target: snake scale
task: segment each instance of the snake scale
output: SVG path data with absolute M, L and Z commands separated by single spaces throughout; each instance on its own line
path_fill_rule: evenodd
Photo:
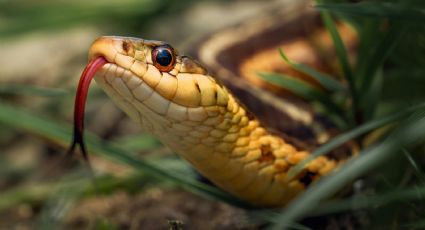
M 95 74 L 94 79 L 119 107 L 144 129 L 153 134 L 162 142 L 188 161 L 203 175 L 219 187 L 239 198 L 259 207 L 277 207 L 285 205 L 311 183 L 324 176 L 340 165 L 340 161 L 322 155 L 308 163 L 300 174 L 293 178 L 287 178 L 287 171 L 309 156 L 309 152 L 297 148 L 280 137 L 269 132 L 254 115 L 249 112 L 231 92 L 194 59 L 181 55 L 167 43 L 128 37 L 105 36 L 97 39 L 92 45 L 89 52 L 89 64 L 81 79 L 77 97 L 85 98 L 87 93 L 81 82 Z M 76 102 L 76 116 L 81 124 L 76 126 L 77 134 L 82 132 L 84 105 Z M 73 142 L 82 144 L 82 134 Z

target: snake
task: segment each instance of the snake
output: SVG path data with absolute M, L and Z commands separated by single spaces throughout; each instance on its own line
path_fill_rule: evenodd
M 341 164 L 341 161 L 325 156 L 317 157 L 305 165 L 302 171 L 294 177 L 288 177 L 288 171 L 310 156 L 310 151 L 298 148 L 281 137 L 268 130 L 239 100 L 235 95 L 195 59 L 181 54 L 175 48 L 164 42 L 130 37 L 104 36 L 94 41 L 89 50 L 89 63 L 82 75 L 77 92 L 75 107 L 74 146 L 79 144 L 85 153 L 83 138 L 84 105 L 90 80 L 94 78 L 97 83 L 115 103 L 121 109 L 136 123 L 145 130 L 157 137 L 160 141 L 189 162 L 204 176 L 221 189 L 255 206 L 262 207 L 282 207 L 307 188 L 310 184 L 327 175 Z

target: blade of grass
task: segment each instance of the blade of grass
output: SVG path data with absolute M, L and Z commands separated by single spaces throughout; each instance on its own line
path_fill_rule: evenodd
M 23 203 L 37 203 L 43 200 L 49 195 L 52 190 L 52 184 L 46 185 L 38 184 L 36 185 L 27 186 L 20 188 L 15 188 L 1 193 L 0 204 L 0 211 L 14 206 Z
M 165 170 L 169 170 L 175 172 L 173 173 L 178 173 L 183 176 L 189 177 L 195 179 L 199 176 L 198 175 L 193 173 L 193 169 L 188 162 L 182 159 L 177 156 L 169 156 L 165 157 L 157 156 L 151 156 L 153 157 L 149 157 L 150 162 L 160 168 Z
M 268 82 L 269 82 L 283 88 L 288 90 L 305 99 L 318 102 L 330 113 L 336 115 L 344 121 L 344 111 L 337 105 L 326 95 L 316 88 L 305 82 L 296 79 L 296 78 L 281 74 L 259 72 L 259 76 Z
M 408 160 L 408 161 L 414 170 L 416 176 L 419 180 L 421 183 L 425 185 L 425 177 L 424 173 L 420 168 L 419 166 L 414 159 L 410 153 L 407 149 L 402 149 L 403 153 Z
M 249 207 L 249 205 L 226 193 L 216 188 L 197 181 L 182 175 L 160 168 L 148 161 L 136 158 L 132 153 L 127 151 L 112 143 L 107 143 L 101 140 L 96 136 L 88 132 L 85 139 L 90 153 L 98 154 L 110 159 L 118 163 L 129 165 L 150 175 L 156 178 L 169 181 L 189 191 L 208 197 L 221 200 L 239 207 Z M 70 125 L 54 123 L 51 119 L 46 119 L 36 116 L 31 113 L 0 102 L 0 122 L 12 127 L 20 129 L 46 138 L 64 146 L 68 146 L 72 136 L 72 129 Z
M 374 47 L 370 48 L 369 52 L 372 54 L 367 56 L 370 57 L 361 62 L 365 64 L 359 66 L 357 75 L 359 79 L 358 84 L 358 89 L 364 91 L 369 91 L 372 82 L 376 73 L 381 67 L 390 54 L 394 49 L 398 42 L 403 36 L 406 32 L 406 29 L 393 25 L 390 29 L 378 42 Z M 367 101 L 369 99 L 365 98 L 363 99 Z
M 352 71 L 348 60 L 348 56 L 344 45 L 338 31 L 334 21 L 331 16 L 328 12 L 321 12 L 322 20 L 330 35 L 333 41 L 334 46 L 345 77 L 348 83 L 349 88 L 352 99 L 351 116 L 351 122 L 357 122 L 353 119 L 360 120 L 362 119 L 357 118 L 358 104 L 358 100 L 359 100 L 357 91 L 355 87 L 355 83 L 354 76 Z M 317 0 L 318 4 L 321 1 Z
M 123 148 L 130 151 L 142 151 L 154 149 L 160 146 L 161 146 L 161 144 L 156 138 L 151 135 L 147 134 L 142 134 L 138 135 L 126 136 L 118 139 L 112 140 Z
M 355 87 L 358 92 L 366 92 L 359 95 L 358 106 L 363 108 L 365 119 L 366 119 L 368 108 L 376 108 L 376 101 L 370 99 L 369 95 L 371 91 L 373 91 L 371 82 L 376 78 L 377 72 L 382 66 L 384 62 L 388 57 L 400 40 L 405 34 L 407 30 L 405 25 L 399 25 L 398 20 L 391 23 L 384 22 L 378 23 L 369 21 L 366 25 L 369 25 L 369 31 L 365 31 L 361 33 L 363 42 L 371 43 L 366 46 L 368 50 L 365 50 L 364 55 L 359 55 L 358 64 L 356 71 L 356 83 Z M 319 4 L 318 8 L 340 13 L 357 12 L 367 12 L 372 11 L 377 14 L 379 11 L 383 14 L 390 14 L 400 10 L 398 16 L 408 13 L 410 12 L 404 10 L 410 8 L 405 2 L 394 5 L 385 3 L 368 3 L 349 4 Z M 384 23 L 390 27 L 386 32 L 380 32 Z M 416 19 L 418 15 L 413 14 Z M 392 19 L 399 19 L 398 17 Z
M 391 191 L 383 194 L 379 194 L 371 196 L 354 197 L 354 198 L 336 201 L 331 201 L 320 204 L 320 208 L 314 210 L 307 215 L 310 216 L 318 216 L 347 211 L 351 210 L 355 210 L 369 208 L 373 208 L 395 202 L 402 202 L 418 200 L 423 200 L 425 196 L 425 186 L 416 187 L 411 188 L 403 189 L 396 191 Z
M 50 88 L 38 87 L 29 85 L 15 84 L 3 84 L 1 85 L 0 86 L 0 94 L 22 95 L 34 95 L 39 96 L 52 97 L 65 96 L 70 95 L 70 92 L 66 90 L 62 89 L 54 88 Z
M 45 185 L 50 185 L 47 195 L 42 201 L 43 207 L 37 221 L 36 229 L 60 229 L 66 216 L 75 205 L 77 200 L 83 197 L 88 197 L 92 195 L 109 194 L 118 188 L 125 191 L 130 192 L 143 189 L 148 185 L 142 182 L 147 180 L 147 175 L 140 173 L 132 173 L 132 174 L 119 177 L 108 175 L 104 175 L 96 177 L 87 178 L 87 170 L 83 170 L 80 168 L 64 176 L 56 183 Z M 27 197 L 31 197 L 30 193 Z
M 68 1 L 70 2 L 48 0 L 40 2 L 28 2 L 27 4 L 11 1 L 4 3 L 0 3 L 0 14 L 5 16 L 1 19 L 5 19 L 6 23 L 0 23 L 0 39 L 4 38 L 8 38 L 25 33 L 50 29 L 61 29 L 71 26 L 84 23 L 97 23 L 95 24 L 106 23 L 110 25 L 127 19 L 127 23 L 121 25 L 122 27 L 131 25 L 135 18 L 145 17 L 159 11 L 166 3 L 162 1 L 142 0 L 144 1 L 129 0 L 117 2 L 111 1 L 97 1 L 93 2 L 81 1 Z
M 57 187 L 62 186 L 67 188 L 80 187 L 91 185 L 85 188 L 80 195 L 87 196 L 103 194 L 108 194 L 116 190 L 116 188 L 130 192 L 140 191 L 140 189 L 150 183 L 157 183 L 163 181 L 154 181 L 152 177 L 143 173 L 133 173 L 124 177 L 117 177 L 110 175 L 105 175 L 97 176 L 94 182 L 95 186 L 93 186 L 91 179 L 83 178 L 81 171 L 79 176 L 73 175 L 74 179 L 70 180 L 66 179 L 61 181 L 60 185 L 56 182 L 48 183 L 39 183 L 20 186 L 6 191 L 0 192 L 0 211 L 4 210 L 22 203 L 37 204 L 41 203 L 53 195 Z M 177 158 L 168 158 L 150 157 L 151 163 L 163 168 L 185 176 L 190 177 L 192 172 L 188 164 Z
M 417 23 L 425 21 L 425 12 L 423 8 L 419 8 L 409 7 L 403 4 L 392 3 L 388 2 L 360 2 L 355 4 L 349 3 L 321 4 L 315 6 L 317 9 L 353 15 L 372 17 L 379 18 L 386 18 L 396 20 L 408 20 Z
M 319 206 L 320 201 L 332 195 L 344 186 L 365 173 L 366 172 L 374 168 L 400 151 L 403 146 L 412 144 L 418 141 L 423 141 L 425 137 L 425 119 L 423 118 L 413 122 L 411 121 L 405 124 L 399 129 L 395 130 L 391 136 L 385 141 L 380 144 L 368 149 L 361 151 L 358 157 L 350 160 L 336 173 L 324 178 L 294 199 L 283 211 L 274 218 L 272 229 L 282 229 L 290 223 L 294 222 L 306 216 Z
M 382 89 L 383 85 L 383 73 L 382 69 L 378 69 L 376 72 L 375 76 L 371 82 L 371 85 L 368 90 L 364 92 L 362 98 L 366 98 L 361 100 L 364 105 L 364 108 L 363 117 L 365 121 L 368 121 L 375 117 L 376 110 L 378 106 L 378 104 L 381 98 Z
M 425 108 L 425 103 L 421 103 L 423 104 L 416 105 L 396 113 L 371 121 L 360 126 L 350 131 L 341 134 L 337 136 L 327 143 L 323 145 L 318 148 L 308 157 L 299 164 L 291 168 L 288 173 L 288 178 L 292 179 L 294 176 L 298 175 L 305 166 L 307 164 L 312 160 L 319 156 L 324 154 L 340 146 L 346 142 L 355 138 L 370 131 L 374 130 L 385 125 L 395 122 L 408 116 L 417 111 Z
M 318 71 L 306 65 L 299 63 L 294 63 L 289 60 L 282 49 L 280 48 L 279 47 L 279 52 L 282 58 L 285 62 L 293 68 L 303 73 L 312 77 L 316 80 L 326 89 L 332 92 L 337 91 L 337 92 L 341 91 L 345 90 L 344 89 L 340 83 L 331 76 L 324 73 Z
M 56 181 L 49 183 L 44 183 L 30 184 L 17 187 L 0 193 L 0 211 L 21 204 L 21 203 L 38 204 L 47 199 L 53 194 L 57 185 Z M 136 178 L 133 174 L 133 176 L 124 178 L 111 178 L 111 176 L 101 176 L 96 179 L 96 184 L 100 190 L 96 192 L 106 192 L 115 186 L 119 186 L 122 188 L 124 183 L 134 184 Z M 67 188 L 83 187 L 83 185 L 90 184 L 90 180 L 80 178 L 79 180 L 69 181 L 62 186 L 67 186 Z M 91 185 L 90 189 L 86 189 L 85 194 L 87 195 L 95 193 Z M 137 180 L 141 181 L 141 177 L 139 174 Z

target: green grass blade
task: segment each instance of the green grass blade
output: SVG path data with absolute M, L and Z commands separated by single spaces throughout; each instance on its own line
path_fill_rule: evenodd
M 19 1 L 9 1 L 4 3 L 0 2 L 0 12 L 3 21 L 0 21 L 0 39 L 9 38 L 27 33 L 36 31 L 39 32 L 45 30 L 55 30 L 67 28 L 80 24 L 88 24 L 93 23 L 97 25 L 103 25 L 110 26 L 121 22 L 121 30 L 134 25 L 135 18 L 147 20 L 148 16 L 152 16 L 156 12 L 163 8 L 166 4 L 162 1 L 142 0 L 126 0 L 118 2 L 112 1 L 96 1 L 90 2 L 78 0 L 76 1 L 63 1 L 43 0 L 45 1 L 29 2 L 23 3 Z
M 358 118 L 361 114 L 360 120 L 367 120 L 373 117 L 374 108 L 377 108 L 377 103 L 379 98 L 376 94 L 378 93 L 377 88 L 381 87 L 378 82 L 385 79 L 380 75 L 379 70 L 383 70 L 382 66 L 387 59 L 394 50 L 400 43 L 405 36 L 407 31 L 406 25 L 402 25 L 398 20 L 388 22 L 386 18 L 366 18 L 362 17 L 363 26 L 359 28 L 359 33 L 361 38 L 359 52 L 355 74 L 355 88 L 358 93 Z M 336 10 L 340 8 L 349 11 L 362 11 L 366 12 L 370 10 L 382 12 L 387 12 L 386 3 L 371 3 L 343 4 L 329 4 L 319 5 L 319 8 L 329 10 L 321 6 L 332 6 L 332 12 L 341 13 L 345 13 Z M 399 10 L 409 7 L 406 2 L 401 2 L 395 5 Z
M 343 200 L 326 202 L 320 205 L 320 208 L 317 209 L 308 214 L 310 216 L 317 216 L 324 215 L 352 210 L 377 207 L 380 206 L 395 202 L 402 202 L 418 200 L 422 200 L 425 195 L 425 186 L 421 186 L 419 187 L 415 186 L 412 188 L 402 189 L 395 191 L 390 191 L 386 193 L 369 196 L 354 197 L 352 198 Z
M 306 216 L 308 213 L 317 208 L 320 201 L 332 195 L 346 184 L 353 180 L 367 170 L 375 166 L 382 159 L 382 155 L 386 154 L 390 151 L 392 146 L 386 145 L 382 146 L 379 148 L 375 148 L 370 152 L 363 151 L 359 158 L 347 162 L 345 167 L 341 169 L 338 173 L 326 178 L 324 178 L 316 184 L 313 185 L 307 190 L 296 198 L 275 218 L 274 222 L 275 224 L 274 229 L 283 229 L 289 223 L 294 222 Z
M 81 172 L 74 172 L 70 175 L 67 175 L 66 178 L 62 178 L 59 184 L 56 182 L 52 182 L 32 184 L 20 186 L 6 191 L 0 192 L 0 211 L 4 210 L 23 203 L 33 204 L 37 205 L 42 203 L 46 200 L 50 198 L 55 194 L 58 187 L 65 187 L 65 191 L 70 191 L 70 189 L 84 187 L 84 191 L 82 191 L 80 195 L 87 196 L 105 194 L 109 194 L 117 189 L 124 190 L 128 192 L 134 192 L 139 191 L 147 185 L 152 183 L 155 184 L 162 181 L 154 181 L 152 177 L 143 173 L 132 173 L 123 177 L 117 177 L 110 175 L 104 175 L 96 176 L 95 181 L 91 181 L 91 178 L 84 177 L 82 170 Z M 190 177 L 190 173 L 194 173 L 187 163 L 177 158 L 161 158 L 149 158 L 151 163 L 183 175 Z
M 322 73 L 306 65 L 298 63 L 294 63 L 289 60 L 282 49 L 279 48 L 279 51 L 282 58 L 285 62 L 286 63 L 296 70 L 297 70 L 303 73 L 312 77 L 316 80 L 326 89 L 332 92 L 337 91 L 343 91 L 344 89 L 341 84 L 341 83 L 336 80 L 331 76 L 324 73 Z
M 371 131 L 388 124 L 395 122 L 408 116 L 416 111 L 420 110 L 425 108 L 425 103 L 422 103 L 399 112 L 371 121 L 360 126 L 352 130 L 339 135 L 332 139 L 332 140 L 316 149 L 309 157 L 304 160 L 299 164 L 289 170 L 288 174 L 288 178 L 292 179 L 295 176 L 299 174 L 306 164 L 307 164 L 312 160 L 319 156 L 327 153 L 336 148 L 340 146 L 346 142 L 355 138 L 361 135 Z
M 358 71 L 358 89 L 362 91 L 369 91 L 372 84 L 371 83 L 375 77 L 378 70 L 394 49 L 398 42 L 403 37 L 406 32 L 406 29 L 393 25 L 383 38 L 381 38 L 375 47 L 370 48 L 371 55 L 368 55 L 368 58 L 363 61 L 363 65 L 359 67 Z M 363 101 L 367 101 L 367 98 L 363 98 Z
M 363 109 L 363 120 L 368 121 L 375 117 L 375 114 L 378 107 L 379 102 L 380 102 L 384 78 L 382 69 L 378 69 L 370 84 L 367 91 L 365 90 L 363 94 L 361 102 L 364 106 L 362 107 Z
M 343 43 L 336 26 L 334 21 L 331 16 L 328 12 L 321 12 L 322 20 L 330 35 L 333 41 L 334 46 L 345 77 L 348 83 L 349 88 L 352 99 L 352 106 L 351 115 L 350 119 L 354 122 L 354 118 L 355 120 L 358 109 L 358 103 L 359 97 L 356 88 L 354 76 L 348 60 L 348 57 L 346 49 Z M 316 1 L 319 2 L 321 1 Z
M 259 76 L 268 82 L 269 82 L 283 88 L 288 90 L 305 99 L 317 102 L 321 104 L 327 111 L 329 113 L 336 115 L 341 118 L 344 118 L 344 114 L 343 110 L 330 99 L 328 95 L 325 94 L 318 89 L 311 85 L 305 82 L 286 75 L 273 73 L 267 73 L 259 72 Z
M 166 157 L 162 156 L 152 156 L 148 158 L 152 164 L 156 165 L 157 167 L 165 170 L 169 170 L 179 174 L 187 177 L 197 179 L 195 178 L 199 175 L 194 174 L 193 167 L 186 161 L 179 157 L 174 155 L 171 155 Z
M 133 167 L 159 179 L 163 179 L 174 183 L 179 186 L 192 192 L 224 201 L 237 206 L 246 207 L 250 207 L 247 204 L 214 187 L 205 184 L 183 175 L 177 174 L 166 169 L 160 168 L 146 160 L 142 160 L 137 158 L 130 152 L 112 143 L 106 143 L 94 135 L 87 132 L 85 138 L 88 149 L 90 153 L 98 154 L 110 159 L 118 163 L 128 165 Z M 46 119 L 36 116 L 31 113 L 0 102 L 0 122 L 12 127 L 20 129 L 33 134 L 38 135 L 53 141 L 63 146 L 69 145 L 72 135 L 72 130 L 71 125 L 54 123 L 51 119 Z
M 364 16 L 378 18 L 386 18 L 396 20 L 408 20 L 413 22 L 418 23 L 425 21 L 425 12 L 423 8 L 419 8 L 409 7 L 402 4 L 393 3 L 385 2 L 361 2 L 354 4 L 346 3 L 324 4 L 319 4 L 314 7 L 321 10 L 326 10 L 334 12 L 360 16 Z
M 102 175 L 94 177 L 87 177 L 88 171 L 80 168 L 71 172 L 72 173 L 62 176 L 59 181 L 54 183 L 45 183 L 37 184 L 38 186 L 43 185 L 46 189 L 45 197 L 40 197 L 42 200 L 36 200 L 31 202 L 31 198 L 34 198 L 32 193 L 24 190 L 26 189 L 31 190 L 33 186 L 23 186 L 6 193 L 12 197 L 17 193 L 22 193 L 23 198 L 29 199 L 31 205 L 36 206 L 43 205 L 41 212 L 38 216 L 37 224 L 34 229 L 61 229 L 68 213 L 75 205 L 78 200 L 85 197 L 104 195 L 109 195 L 118 189 L 130 193 L 144 189 L 152 183 L 147 175 L 142 173 L 133 173 L 123 176 Z M 16 204 L 20 204 L 18 199 Z
M 312 185 L 309 189 L 294 199 L 280 214 L 275 217 L 274 221 L 273 229 L 282 229 L 290 223 L 294 222 L 308 215 L 309 213 L 318 208 L 320 201 L 332 195 L 344 186 L 365 173 L 381 164 L 386 160 L 398 153 L 404 145 L 409 145 L 414 143 L 417 141 L 424 141 L 425 135 L 425 120 L 422 116 L 422 119 L 412 122 L 404 124 L 401 128 L 393 132 L 393 134 L 385 141 L 380 144 L 368 149 L 361 151 L 359 157 L 350 160 L 336 173 L 324 178 L 317 183 Z
M 425 176 L 423 170 L 420 169 L 420 167 L 414 159 L 409 151 L 405 149 L 402 149 L 403 153 L 412 167 L 417 178 L 419 179 L 420 183 L 421 183 L 425 185 Z
M 316 80 L 326 89 L 332 92 L 337 91 L 343 91 L 344 89 L 341 84 L 341 83 L 336 80 L 331 76 L 324 73 L 322 73 L 306 65 L 298 63 L 294 63 L 289 60 L 286 56 L 282 49 L 279 48 L 279 51 L 280 55 L 285 62 L 285 63 L 289 65 L 293 68 L 307 75 L 312 77 Z
M 154 149 L 160 146 L 161 146 L 161 144 L 156 138 L 151 135 L 147 134 L 142 134 L 138 135 L 127 136 L 117 139 L 113 141 L 123 148 L 130 151 L 142 151 Z
M 356 84 L 357 89 L 362 93 L 360 101 L 364 111 L 366 112 L 368 107 L 376 107 L 369 99 L 368 95 L 372 92 L 373 94 L 373 83 L 378 76 L 379 78 L 379 70 L 387 70 L 383 68 L 384 62 L 388 59 L 396 47 L 404 45 L 401 42 L 407 33 L 408 31 L 406 26 L 396 22 L 388 24 L 386 21 L 379 21 L 367 20 L 369 28 L 361 33 L 362 37 L 361 43 L 363 48 L 362 48 L 357 61 L 356 74 L 357 79 Z M 384 25 L 389 25 L 385 30 L 380 29 Z M 387 80 L 387 76 L 386 77 L 382 80 Z M 387 71 L 383 73 L 387 75 Z
M 52 185 L 37 184 L 37 185 L 26 186 L 22 188 L 15 188 L 5 192 L 1 192 L 0 197 L 0 211 L 14 206 L 23 203 L 38 203 L 45 199 L 51 193 L 52 189 Z
M 1 85 L 0 86 L 0 96 L 1 94 L 10 95 L 31 95 L 49 97 L 57 97 L 70 95 L 69 91 L 63 89 L 51 88 L 38 87 L 29 85 L 17 84 L 3 84 Z

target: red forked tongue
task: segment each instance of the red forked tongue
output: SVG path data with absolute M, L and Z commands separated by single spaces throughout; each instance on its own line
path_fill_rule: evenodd
M 72 154 L 76 146 L 79 145 L 80 149 L 85 160 L 88 162 L 88 156 L 86 151 L 83 137 L 84 131 L 84 117 L 85 105 L 87 97 L 89 85 L 95 74 L 103 65 L 107 63 L 106 59 L 103 57 L 98 57 L 91 60 L 86 67 L 83 72 L 80 78 L 76 94 L 74 108 L 74 121 L 73 140 L 70 148 L 68 151 L 68 155 Z

